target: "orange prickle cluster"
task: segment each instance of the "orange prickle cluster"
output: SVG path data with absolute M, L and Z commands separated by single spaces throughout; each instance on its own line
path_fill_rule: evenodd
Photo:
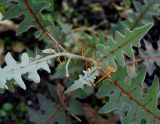
M 104 69 L 104 68 L 100 63 L 99 67 L 103 69 L 104 70 L 105 70 L 105 75 L 98 80 L 95 84 L 96 85 L 101 81 L 105 79 L 106 78 L 110 79 L 111 77 L 111 72 L 115 72 L 117 70 L 115 68 L 108 64 L 108 68 L 107 69 Z M 85 54 L 83 50 L 81 50 L 80 53 L 81 56 L 84 56 Z M 93 54 L 92 58 L 95 60 L 96 60 L 96 58 L 94 54 Z M 87 60 L 85 63 L 87 69 L 88 65 Z M 99 63 L 98 61 L 97 63 Z M 100 70 L 101 70 L 101 69 L 100 68 Z
M 80 55 L 79 53 L 80 56 L 85 56 L 88 52 L 89 50 L 85 52 L 84 52 L 82 48 L 80 51 Z M 88 66 L 89 68 L 88 61 L 85 61 L 85 66 L 87 70 Z M 96 58 L 94 54 L 94 52 L 91 58 L 95 60 Z
M 108 64 L 108 68 L 106 70 L 106 74 L 110 77 L 111 77 L 110 73 L 111 75 L 111 72 L 115 72 L 117 70 L 115 68 L 109 65 Z
M 105 78 L 110 79 L 111 77 L 111 72 L 115 72 L 117 70 L 110 65 L 108 65 L 108 67 L 105 71 L 105 75 L 98 80 L 95 84 L 96 85 L 101 81 L 105 79 Z

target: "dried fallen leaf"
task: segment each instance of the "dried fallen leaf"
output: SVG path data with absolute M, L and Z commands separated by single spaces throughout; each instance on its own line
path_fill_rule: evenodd
M 133 10 L 131 9 L 127 9 L 123 7 L 116 4 L 113 4 L 113 5 L 118 12 L 122 17 L 126 17 L 128 14 L 129 13 L 133 13 Z
M 5 47 L 4 49 L 4 43 L 1 39 L 0 42 L 0 65 L 2 65 L 4 61 L 4 56 L 3 55 Z
M 2 21 L 1 20 L 3 17 L 2 13 L 0 11 L 0 32 L 2 32 L 10 30 L 16 31 L 18 27 L 19 26 L 13 23 L 13 22 L 8 20 Z
M 0 55 L 2 55 L 4 51 L 4 43 L 1 39 L 0 41 Z

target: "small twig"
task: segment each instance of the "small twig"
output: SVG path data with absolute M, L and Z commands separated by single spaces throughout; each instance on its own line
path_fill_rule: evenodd
M 81 119 L 77 116 L 67 107 L 65 108 L 68 113 L 69 111 L 69 114 L 79 122 L 81 122 Z
M 62 107 L 65 108 L 66 111 L 73 117 L 78 121 L 81 122 L 81 119 L 74 114 L 70 109 L 66 107 L 66 104 L 62 103 L 61 104 L 57 106 L 56 110 L 50 114 L 50 116 L 48 120 L 45 124 L 50 124 L 51 122 L 54 118 L 56 113 L 61 111 Z M 73 98 L 74 94 L 70 94 L 68 97 L 67 95 L 66 102 Z
M 64 49 L 66 48 L 63 48 L 53 36 L 48 32 L 46 33 L 47 35 L 50 39 L 52 41 L 56 44 L 54 45 L 56 45 L 64 52 L 68 52 Z
M 71 55 L 68 59 L 68 60 L 65 67 L 66 71 L 66 77 L 69 77 L 68 67 L 72 57 Z
M 38 63 L 44 61 L 50 60 L 58 57 L 68 57 L 68 58 L 72 57 L 72 58 L 86 61 L 91 62 L 95 65 L 94 66 L 98 67 L 97 63 L 94 59 L 85 57 L 86 56 L 82 56 L 70 53 L 62 52 L 60 53 L 58 53 L 53 55 L 49 55 L 43 58 L 38 60 L 31 63 L 29 64 L 33 64 Z
M 135 63 L 140 62 L 146 59 L 160 59 L 160 56 L 147 56 L 143 57 L 136 59 L 132 61 L 128 61 L 127 64 L 131 64 Z

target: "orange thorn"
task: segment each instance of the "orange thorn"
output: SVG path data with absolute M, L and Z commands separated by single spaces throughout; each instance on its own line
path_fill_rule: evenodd
M 105 75 L 99 79 L 95 84 L 96 85 L 101 81 L 108 77 L 108 75 Z

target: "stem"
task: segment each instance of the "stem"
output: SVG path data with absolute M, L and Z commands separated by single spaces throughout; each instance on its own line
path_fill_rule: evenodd
M 53 46 L 56 46 L 54 47 L 58 46 L 59 47 L 61 51 L 66 52 L 68 52 L 64 49 L 66 48 L 62 48 L 64 47 L 60 45 L 57 40 L 53 37 L 52 36 L 50 33 L 50 32 L 47 31 L 41 22 L 38 18 L 36 14 L 32 9 L 28 2 L 28 0 L 24 0 L 24 4 L 25 3 L 28 10 L 35 20 L 36 22 L 39 26 L 43 33 L 47 35 L 46 36 L 52 41 Z
M 65 50 L 66 49 L 62 47 L 54 37 L 52 37 L 52 35 L 48 32 L 46 33 L 50 40 L 54 42 L 63 52 L 68 52 Z
M 128 61 L 127 64 L 131 64 L 136 63 L 142 61 L 146 59 L 152 59 L 157 60 L 155 59 L 160 59 L 160 56 L 144 56 L 146 57 L 142 57 L 132 61 Z
M 94 65 L 98 67 L 97 63 L 94 59 L 85 57 L 86 56 L 82 56 L 70 53 L 62 52 L 60 53 L 58 53 L 54 55 L 50 55 L 43 58 L 39 60 L 35 61 L 29 64 L 39 63 L 38 62 L 46 61 L 59 57 L 64 57 L 71 58 L 69 57 L 76 59 L 80 59 L 80 60 L 92 62 Z

